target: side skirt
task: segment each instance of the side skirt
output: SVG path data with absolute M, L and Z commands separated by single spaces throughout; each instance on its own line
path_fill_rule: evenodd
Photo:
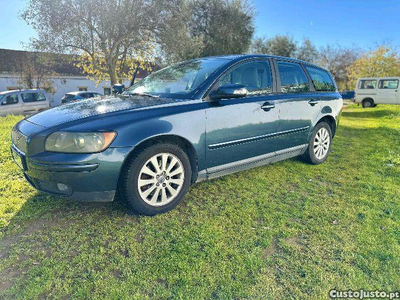
M 207 179 L 212 179 L 216 178 L 237 172 L 273 163 L 284 160 L 301 155 L 307 150 L 308 144 L 304 144 L 302 145 L 258 156 L 239 161 L 218 166 L 210 168 L 200 171 L 196 183 Z

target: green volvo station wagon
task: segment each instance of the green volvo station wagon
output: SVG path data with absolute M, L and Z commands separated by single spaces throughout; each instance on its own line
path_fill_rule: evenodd
M 68 104 L 33 115 L 21 121 L 13 127 L 11 152 L 15 161 L 30 184 L 40 191 L 81 201 L 112 201 L 118 191 L 135 210 L 142 214 L 153 215 L 171 210 L 182 201 L 191 184 L 220 176 L 298 156 L 313 164 L 323 163 L 328 157 L 338 124 L 343 102 L 331 74 L 324 69 L 306 62 L 280 57 L 260 55 L 238 55 L 196 59 L 173 65 L 152 74 L 137 83 L 120 95 L 99 97 Z

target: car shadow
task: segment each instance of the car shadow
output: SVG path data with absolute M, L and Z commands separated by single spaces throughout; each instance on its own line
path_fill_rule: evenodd
M 138 220 L 139 216 L 135 211 L 131 209 L 125 201 L 118 196 L 111 202 L 97 202 L 71 201 L 66 198 L 49 195 L 45 193 L 37 191 L 33 196 L 29 197 L 25 203 L 19 208 L 17 212 L 3 229 L 4 236 L 1 245 L 11 244 L 13 242 L 6 239 L 17 240 L 22 236 L 51 227 L 61 227 L 70 221 L 75 221 L 78 214 L 80 219 L 91 218 L 94 216 L 99 219 L 113 219 L 113 217 L 118 216 L 118 219 L 128 219 L 132 221 Z

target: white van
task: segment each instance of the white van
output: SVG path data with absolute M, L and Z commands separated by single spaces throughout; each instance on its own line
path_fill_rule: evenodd
M 4 116 L 9 114 L 13 114 L 17 115 L 20 114 L 27 115 L 42 111 L 48 109 L 50 106 L 49 100 L 44 90 L 14 90 L 10 91 L 0 92 L 0 116 Z
M 383 78 L 362 78 L 358 79 L 356 87 L 355 94 L 354 102 L 358 103 L 362 103 L 362 107 L 373 107 L 379 104 L 400 104 L 400 94 L 399 85 L 400 77 L 385 77 Z

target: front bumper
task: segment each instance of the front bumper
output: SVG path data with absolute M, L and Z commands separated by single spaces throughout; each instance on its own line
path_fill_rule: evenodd
M 72 200 L 109 202 L 114 199 L 122 166 L 124 161 L 131 149 L 130 147 L 118 148 L 110 148 L 101 153 L 87 154 L 69 154 L 44 152 L 28 158 L 21 152 L 16 147 L 12 146 L 13 158 L 22 170 L 26 179 L 34 188 L 47 193 L 64 197 L 67 197 Z

